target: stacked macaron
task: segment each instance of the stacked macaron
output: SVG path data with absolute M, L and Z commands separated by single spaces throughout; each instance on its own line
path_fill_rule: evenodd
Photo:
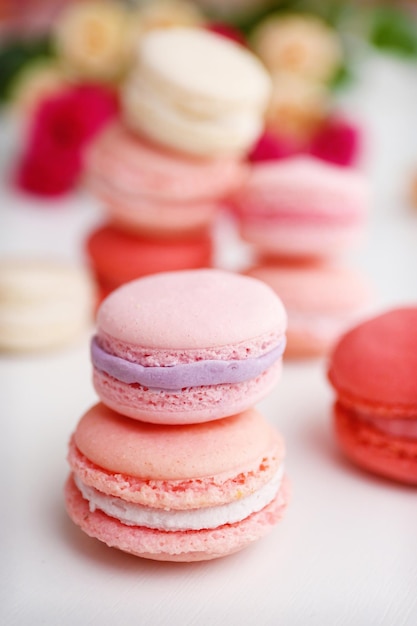
M 122 107 L 121 120 L 103 132 L 88 152 L 86 159 L 88 184 L 105 208 L 109 222 L 103 231 L 93 232 L 87 244 L 87 252 L 101 286 L 106 292 L 128 280 L 153 272 L 211 266 L 212 246 L 210 228 L 226 200 L 241 184 L 246 172 L 243 158 L 261 133 L 264 113 L 268 102 L 270 83 L 268 74 L 256 57 L 242 46 L 201 28 L 173 28 L 155 30 L 140 38 L 136 64 L 122 89 Z
M 12 258 L 0 260 L 0 351 L 9 352 L 33 352 L 53 349 L 69 345 L 87 331 L 92 321 L 95 298 L 93 281 L 84 268 L 50 260 Z
M 71 439 L 68 456 L 71 472 L 65 488 L 67 509 L 70 516 L 87 534 L 111 546 L 142 557 L 159 560 L 186 561 L 207 560 L 233 553 L 266 534 L 281 517 L 288 501 L 288 488 L 283 466 L 284 446 L 281 436 L 252 406 L 278 382 L 285 343 L 286 315 L 280 300 L 268 286 L 252 278 L 218 270 L 201 270 L 161 273 L 136 280 L 117 289 L 102 303 L 97 316 L 97 333 L 93 340 L 91 353 L 94 371 L 94 384 L 101 401 L 82 417 Z
M 250 274 L 265 281 L 277 290 L 287 309 L 289 318 L 288 355 L 309 356 L 325 354 L 343 330 L 367 311 L 370 303 L 370 289 L 363 277 L 346 267 L 338 267 L 333 264 L 342 252 L 351 251 L 364 234 L 368 201 L 367 179 L 357 171 L 329 164 L 312 157 L 291 157 L 282 160 L 254 162 L 242 187 L 233 196 L 232 205 L 238 218 L 242 237 L 252 245 L 257 257 L 257 267 L 250 269 Z
M 138 51 L 138 64 L 127 83 L 124 95 L 124 106 L 129 125 L 159 144 L 181 152 L 202 157 L 213 157 L 245 154 L 257 140 L 263 129 L 263 116 L 268 104 L 271 87 L 270 77 L 256 56 L 235 42 L 203 29 L 177 28 L 166 30 L 153 31 L 145 38 Z

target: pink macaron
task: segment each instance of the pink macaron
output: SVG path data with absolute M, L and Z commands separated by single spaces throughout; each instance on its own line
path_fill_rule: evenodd
M 260 265 L 248 270 L 247 274 L 265 282 L 280 296 L 288 315 L 287 342 L 285 356 L 299 358 L 321 356 L 327 354 L 341 335 L 351 326 L 368 316 L 373 302 L 373 292 L 370 283 L 360 271 L 351 268 L 321 263 L 287 263 L 279 264 Z
M 288 487 L 284 472 L 284 444 L 278 432 L 254 409 L 224 419 L 202 424 L 190 424 L 176 427 L 144 423 L 121 416 L 98 403 L 82 417 L 71 440 L 68 459 L 72 471 L 65 488 L 66 505 L 70 517 L 85 532 L 110 546 L 141 557 L 165 561 L 193 561 L 208 560 L 236 552 L 269 532 L 282 516 L 288 500 Z
M 211 159 L 188 156 L 155 146 L 148 141 L 130 132 L 120 123 L 107 128 L 93 143 L 86 156 L 87 181 L 90 189 L 103 203 L 110 219 L 126 230 L 155 236 L 180 235 L 201 229 L 212 223 L 222 205 L 222 200 L 239 186 L 245 174 L 245 166 L 235 158 L 219 158 Z
M 338 254 L 356 245 L 363 235 L 368 203 L 368 189 L 365 178 L 358 172 L 327 163 L 310 156 L 298 156 L 278 161 L 260 162 L 253 164 L 250 173 L 241 187 L 233 197 L 231 204 L 239 218 L 241 234 L 244 239 L 255 246 L 259 252 L 269 256 L 295 258 L 324 258 Z
M 137 419 L 155 423 L 174 424 L 203 422 L 235 414 L 252 406 L 272 389 L 280 377 L 282 357 L 285 346 L 286 314 L 279 298 L 270 287 L 253 278 L 215 269 L 203 269 L 155 274 L 126 284 L 108 296 L 99 309 L 97 317 L 97 333 L 92 342 L 93 382 L 101 401 L 119 413 Z

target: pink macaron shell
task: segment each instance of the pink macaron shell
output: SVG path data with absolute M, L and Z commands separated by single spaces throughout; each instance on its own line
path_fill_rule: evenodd
M 298 215 L 314 218 L 322 217 L 332 221 L 362 220 L 368 208 L 369 192 L 366 178 L 356 171 L 329 164 L 313 157 L 303 156 L 297 156 L 283 160 L 260 162 L 253 165 L 243 184 L 232 198 L 239 214 L 246 216 L 287 216 L 295 219 Z
M 233 158 L 200 159 L 163 149 L 128 131 L 121 123 L 110 126 L 95 140 L 86 155 L 86 179 L 91 192 L 103 203 L 109 217 L 120 227 L 129 231 L 155 236 L 174 236 L 203 229 L 212 223 L 222 207 L 221 200 L 237 188 L 245 176 L 247 166 Z
M 272 264 L 260 265 L 249 269 L 246 273 L 268 284 L 280 297 L 287 311 L 292 310 L 307 313 L 330 314 L 338 314 L 356 310 L 372 302 L 372 290 L 369 282 L 361 271 L 341 265 L 319 263 L 313 264 L 288 264 L 282 263 Z
M 183 388 L 177 392 L 146 388 L 139 384 L 131 385 L 122 382 L 95 368 L 93 374 L 93 381 L 94 387 L 102 402 L 115 411 L 134 419 L 141 420 L 156 424 L 168 424 L 173 425 L 204 422 L 230 416 L 245 410 L 257 403 L 267 395 L 275 386 L 281 377 L 282 365 L 280 360 L 257 377 L 240 383 L 221 384 Z
M 241 188 L 230 200 L 239 220 L 241 236 L 260 251 L 269 255 L 285 257 L 315 257 L 320 258 L 337 254 L 358 244 L 363 234 L 369 199 L 368 189 L 365 178 L 356 172 L 326 163 L 311 157 L 298 156 L 282 160 L 255 163 Z
M 161 273 L 134 281 L 119 288 L 101 306 L 97 321 L 99 338 L 104 334 L 109 341 L 113 341 L 116 355 L 119 347 L 122 351 L 119 356 L 135 360 L 134 347 L 138 348 L 136 359 L 141 359 L 141 351 L 157 352 L 162 365 L 163 353 L 174 354 L 176 363 L 181 359 L 181 354 L 190 353 L 191 359 L 202 358 L 240 358 L 265 352 L 285 332 L 287 320 L 285 310 L 280 300 L 271 288 L 256 279 L 217 269 L 202 269 L 186 271 Z M 129 345 L 132 350 L 130 356 L 123 351 Z M 151 365 L 150 360 L 145 358 L 143 365 Z
M 68 459 L 72 470 L 85 483 L 103 493 L 154 508 L 183 510 L 224 504 L 249 495 L 263 486 L 271 479 L 283 462 L 285 451 L 282 438 L 256 410 L 250 409 L 243 413 L 218 421 L 201 424 L 190 424 L 175 428 L 131 420 L 112 411 L 101 403 L 90 409 L 80 421 L 70 443 Z
M 296 223 L 278 223 L 272 224 L 266 220 L 249 220 L 241 222 L 239 227 L 241 238 L 253 245 L 259 253 L 271 258 L 298 259 L 325 259 L 338 256 L 342 253 L 359 247 L 364 237 L 363 225 L 355 223 L 342 225 L 338 225 L 330 223 L 312 223 L 307 219 L 304 223 L 301 219 Z
M 161 236 L 182 236 L 187 233 L 192 233 L 200 231 L 213 224 L 218 214 L 223 209 L 221 202 L 212 199 L 175 203 L 136 196 L 119 191 L 106 181 L 96 181 L 89 182 L 90 191 L 103 203 L 103 207 L 109 219 L 115 223 L 118 227 L 130 232 L 156 237 Z
M 91 146 L 86 158 L 86 167 L 89 178 L 110 181 L 111 186 L 120 192 L 155 200 L 178 203 L 219 198 L 227 195 L 239 186 L 246 172 L 245 165 L 233 158 L 218 158 L 212 159 L 196 158 L 162 148 L 131 132 L 120 123 L 108 127 Z
M 417 439 L 409 439 L 386 433 L 365 421 L 356 419 L 354 415 L 340 404 L 336 403 L 333 414 L 335 435 L 342 451 L 353 463 L 366 470 L 381 476 L 404 483 L 417 486 Z
M 165 561 L 180 561 L 187 562 L 208 560 L 228 555 L 238 551 L 267 534 L 281 518 L 287 505 L 289 494 L 288 484 L 285 478 L 275 499 L 260 511 L 237 523 L 224 525 L 210 530 L 165 532 L 141 527 L 127 526 L 97 510 L 91 513 L 87 502 L 81 495 L 70 476 L 65 487 L 65 500 L 68 513 L 71 518 L 86 534 L 123 551 L 144 558 Z
M 288 315 L 287 344 L 285 357 L 321 356 L 327 353 L 341 334 L 358 321 L 368 315 L 373 299 L 373 291 L 369 282 L 360 271 L 351 268 L 319 263 L 314 264 L 298 263 L 281 263 L 261 265 L 248 269 L 247 274 L 265 282 L 279 295 L 283 302 Z

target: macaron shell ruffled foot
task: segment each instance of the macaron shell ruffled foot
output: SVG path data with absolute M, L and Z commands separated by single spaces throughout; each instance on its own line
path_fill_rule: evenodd
M 333 352 L 329 369 L 329 379 L 337 395 L 334 411 L 335 433 L 341 448 L 349 459 L 361 467 L 382 476 L 417 486 L 417 386 L 416 382 L 417 362 L 417 307 L 405 307 L 391 310 L 356 327 L 343 336 Z
M 97 334 L 92 343 L 93 382 L 100 399 L 111 408 L 126 416 L 150 422 L 172 424 L 193 423 L 216 419 L 240 412 L 255 404 L 271 390 L 280 377 L 282 357 L 285 347 L 286 314 L 281 301 L 271 288 L 255 279 L 219 270 L 204 269 L 191 271 L 169 272 L 143 278 L 120 287 L 103 302 L 97 315 Z
M 66 505 L 70 516 L 87 534 L 128 553 L 155 560 L 188 561 L 208 560 L 236 552 L 269 532 L 282 516 L 288 502 L 289 492 L 283 466 L 284 446 L 279 434 L 253 409 L 231 417 L 203 424 L 191 424 L 177 427 L 148 424 L 124 418 L 99 403 L 82 417 L 70 442 L 69 459 L 71 473 L 65 488 Z

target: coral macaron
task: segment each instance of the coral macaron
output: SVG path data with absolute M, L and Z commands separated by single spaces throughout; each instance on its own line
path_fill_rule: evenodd
M 335 433 L 345 455 L 358 465 L 377 474 L 417 486 L 417 307 L 405 307 L 388 311 L 357 326 L 342 337 L 333 352 L 329 369 L 329 379 L 337 394 L 334 410 Z
M 176 427 L 148 424 L 122 417 L 99 403 L 82 417 L 71 440 L 68 459 L 72 472 L 66 484 L 65 493 L 67 509 L 71 518 L 85 532 L 111 546 L 135 555 L 156 560 L 183 561 L 207 560 L 233 553 L 266 534 L 282 516 L 288 499 L 288 488 L 283 468 L 284 444 L 279 434 L 254 409 L 220 420 L 203 424 L 192 424 Z
M 86 250 L 90 264 L 101 288 L 108 293 L 122 284 L 143 276 L 164 271 L 170 271 L 208 267 L 212 266 L 213 243 L 210 233 L 206 231 L 185 237 L 164 239 L 158 238 L 149 238 L 124 232 L 110 225 L 104 225 L 91 232 L 86 243 Z
M 286 313 L 280 300 L 270 287 L 255 279 L 219 270 L 204 269 L 156 274 L 126 284 L 109 295 L 98 310 L 97 333 L 92 342 L 92 360 L 94 368 L 94 386 L 102 402 L 123 415 L 150 422 L 172 424 L 204 422 L 234 414 L 253 405 L 268 393 L 279 379 L 283 352 L 285 347 Z

